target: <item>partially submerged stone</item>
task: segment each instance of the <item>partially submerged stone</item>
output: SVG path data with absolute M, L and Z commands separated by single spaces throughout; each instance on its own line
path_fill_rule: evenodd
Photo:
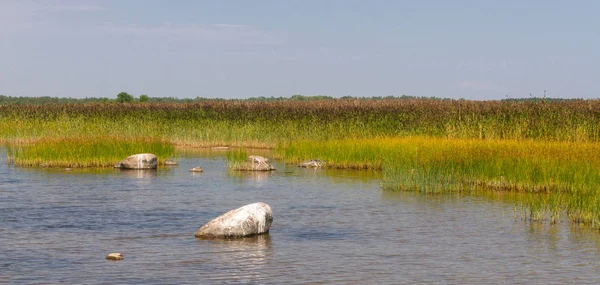
M 323 167 L 325 163 L 323 161 L 316 159 L 315 160 L 311 160 L 303 162 L 298 165 L 299 167 L 308 168 L 319 168 Z
M 268 233 L 273 220 L 272 211 L 270 206 L 261 202 L 250 204 L 228 212 L 212 220 L 200 228 L 194 235 L 198 238 L 224 238 L 245 237 L 260 234 Z
M 196 166 L 198 167 L 195 167 L 191 169 L 189 169 L 189 172 L 203 172 L 203 170 L 200 166 Z
M 228 150 L 231 148 L 224 146 L 216 146 L 218 147 L 213 147 L 210 149 L 215 150 Z
M 175 161 L 171 160 L 166 160 L 164 164 L 166 165 L 164 166 L 175 166 L 179 164 Z
M 234 170 L 249 171 L 268 171 L 275 170 L 275 167 L 274 167 L 270 164 L 268 159 L 260 156 L 250 155 L 252 156 L 249 156 L 246 162 L 240 164 L 233 167 Z
M 107 261 L 108 260 L 111 260 L 116 261 L 123 260 L 124 258 L 123 254 L 119 253 L 111 253 L 106 256 Z
M 115 168 L 128 169 L 157 169 L 157 159 L 156 155 L 148 153 L 144 153 L 142 154 L 138 154 L 132 155 L 120 162 L 115 165 Z

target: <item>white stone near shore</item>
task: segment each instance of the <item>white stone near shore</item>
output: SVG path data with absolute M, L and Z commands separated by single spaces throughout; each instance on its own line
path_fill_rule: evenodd
M 311 160 L 300 163 L 298 166 L 304 168 L 319 168 L 323 167 L 325 163 L 323 161 L 316 159 L 315 160 Z
M 119 253 L 111 253 L 106 256 L 106 259 L 116 261 L 123 260 L 124 258 L 123 254 Z
M 266 233 L 268 233 L 273 220 L 272 211 L 270 206 L 261 202 L 250 204 L 228 212 L 212 220 L 200 228 L 194 235 L 198 238 L 224 238 L 243 237 Z
M 199 166 L 189 169 L 189 172 L 203 172 L 203 169 Z
M 268 159 L 261 156 L 252 155 L 248 157 L 246 162 L 242 163 L 239 165 L 233 167 L 233 170 L 248 171 L 268 171 L 275 170 L 275 167 L 274 167 L 270 164 Z
M 115 165 L 115 168 L 128 169 L 157 169 L 157 159 L 156 155 L 148 153 L 144 153 L 142 154 L 138 154 L 132 155 Z
M 216 146 L 218 147 L 213 147 L 210 149 L 215 150 L 229 150 L 230 148 L 231 147 L 223 146 Z

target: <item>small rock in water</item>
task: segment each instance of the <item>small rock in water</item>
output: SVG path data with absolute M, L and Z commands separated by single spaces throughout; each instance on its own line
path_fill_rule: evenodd
M 156 155 L 148 153 L 144 153 L 142 154 L 138 154 L 132 155 L 115 165 L 115 168 L 128 169 L 157 169 L 157 159 Z
M 166 160 L 164 164 L 166 165 L 164 166 L 175 166 L 179 164 L 175 161 L 171 160 Z
M 200 228 L 194 235 L 198 238 L 224 238 L 243 237 L 266 233 L 268 233 L 273 220 L 272 211 L 270 206 L 261 202 L 257 202 L 230 211 L 212 220 Z
M 111 253 L 106 256 L 107 261 L 108 260 L 111 260 L 116 261 L 123 260 L 124 258 L 123 254 L 119 253 Z
M 315 160 L 311 160 L 303 162 L 298 165 L 299 167 L 308 168 L 319 168 L 323 167 L 325 163 L 323 161 L 316 159 Z
M 74 168 L 64 168 L 64 171 L 70 171 Z
M 196 166 L 198 167 L 195 167 L 189 170 L 189 172 L 203 172 L 203 170 L 200 166 Z
M 252 155 L 248 157 L 247 161 L 237 166 L 233 166 L 233 170 L 250 171 L 268 171 L 275 170 L 275 167 L 274 167 L 270 164 L 268 159 L 260 156 Z

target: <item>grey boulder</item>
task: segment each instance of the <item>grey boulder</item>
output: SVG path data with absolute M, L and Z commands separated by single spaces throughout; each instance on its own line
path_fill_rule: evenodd
M 115 168 L 128 169 L 157 169 L 157 159 L 156 155 L 148 153 L 144 153 L 142 154 L 138 154 L 132 155 L 120 162 L 115 165 Z
M 308 168 L 319 168 L 323 167 L 325 163 L 322 161 L 317 159 L 315 160 L 311 160 L 303 162 L 298 165 L 299 167 Z
M 203 172 L 203 169 L 199 166 L 189 169 L 189 172 Z
M 272 211 L 270 206 L 261 202 L 257 202 L 230 211 L 212 220 L 203 226 L 195 233 L 195 237 L 200 238 L 225 238 L 244 237 L 267 233 L 268 233 L 273 220 Z
M 275 170 L 275 167 L 274 167 L 270 164 L 268 159 L 260 156 L 252 155 L 247 158 L 247 161 L 233 167 L 234 170 L 249 171 L 268 171 Z

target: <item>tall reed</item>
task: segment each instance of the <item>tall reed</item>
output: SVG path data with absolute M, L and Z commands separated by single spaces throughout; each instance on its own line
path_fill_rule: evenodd
M 0 140 L 34 140 L 40 138 L 56 138 L 100 135 L 101 136 L 132 137 L 148 136 L 162 138 L 179 145 L 206 146 L 227 144 L 241 146 L 275 147 L 280 142 L 305 139 L 322 140 L 354 138 L 397 137 L 418 135 L 445 138 L 456 138 L 569 141 L 574 142 L 595 142 L 600 140 L 600 100 L 586 100 L 547 102 L 470 101 L 462 100 L 401 100 L 389 99 L 383 100 L 331 99 L 304 101 L 249 101 L 211 100 L 194 103 L 158 103 L 136 104 L 92 103 L 87 104 L 13 105 L 0 105 Z

